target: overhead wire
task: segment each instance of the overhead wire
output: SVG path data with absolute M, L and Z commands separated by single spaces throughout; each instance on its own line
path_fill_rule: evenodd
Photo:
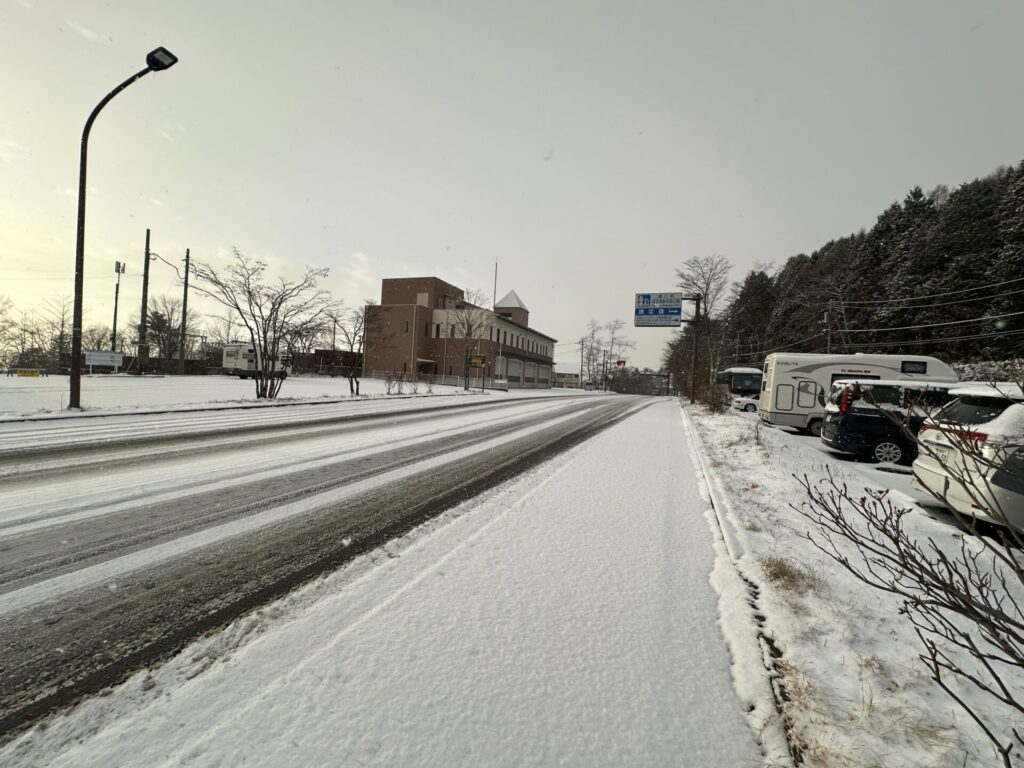
M 1024 335 L 1024 329 L 1001 331 L 988 333 L 946 337 L 942 337 L 935 339 L 888 341 L 882 342 L 849 344 L 841 345 L 847 348 L 852 348 L 917 345 L 922 344 L 938 344 L 956 341 L 961 341 L 991 338 L 1003 338 Z
M 920 300 L 961 294 L 1016 283 L 1024 282 L 1024 277 L 976 286 L 970 288 L 918 296 L 901 298 L 842 302 L 842 306 L 852 306 L 886 304 Z
M 986 316 L 977 318 L 939 323 L 924 324 L 883 328 L 861 329 L 842 329 L 841 333 L 860 333 L 883 332 L 902 330 L 912 330 L 926 328 L 966 324 L 986 321 L 1021 315 L 1024 314 L 1024 311 Z
M 1024 294 L 1024 289 L 997 293 L 986 296 L 975 297 L 953 301 L 927 304 L 899 305 L 900 306 L 887 307 L 887 309 L 927 309 L 937 307 L 957 305 L 984 301 L 1007 296 L 1020 294 Z M 858 308 L 858 305 L 839 301 L 833 301 L 833 304 L 838 307 L 843 307 Z

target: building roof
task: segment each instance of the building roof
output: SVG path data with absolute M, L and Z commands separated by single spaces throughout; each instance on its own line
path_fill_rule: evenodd
M 495 305 L 495 309 L 502 308 L 518 308 L 528 312 L 529 310 L 523 303 L 514 290 L 509 292 L 506 296 Z

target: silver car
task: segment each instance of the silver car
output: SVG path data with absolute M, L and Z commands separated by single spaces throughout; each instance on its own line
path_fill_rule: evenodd
M 962 515 L 1024 530 L 1024 394 L 1018 385 L 1009 383 L 967 385 L 951 389 L 950 394 L 958 396 L 934 418 L 923 425 L 918 436 L 919 454 L 913 465 L 914 486 L 936 497 L 952 510 Z

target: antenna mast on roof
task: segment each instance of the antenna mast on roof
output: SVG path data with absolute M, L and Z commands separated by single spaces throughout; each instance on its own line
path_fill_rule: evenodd
M 497 281 L 498 263 L 496 260 L 495 267 L 494 280 L 494 284 L 492 296 L 492 311 L 496 310 L 496 289 Z

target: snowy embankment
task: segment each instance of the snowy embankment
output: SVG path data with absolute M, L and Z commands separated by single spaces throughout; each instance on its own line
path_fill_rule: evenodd
M 776 764 L 763 756 L 755 731 L 766 724 L 747 713 L 763 703 L 763 670 L 732 660 L 720 627 L 720 598 L 708 580 L 720 562 L 677 403 L 662 399 L 556 459 L 442 516 L 342 569 L 198 642 L 174 659 L 34 729 L 0 750 L 0 764 L 15 766 L 171 765 L 606 766 L 674 765 L 748 767 Z
M 684 411 L 698 438 L 719 500 L 718 513 L 739 572 L 758 587 L 757 607 L 763 617 L 764 632 L 782 654 L 775 665 L 785 690 L 783 707 L 792 737 L 807 767 L 866 766 L 937 768 L 1003 765 L 978 724 L 934 683 L 918 657 L 921 644 L 911 625 L 901 616 L 898 598 L 865 586 L 806 539 L 816 533 L 811 522 L 790 506 L 804 504 L 807 495 L 795 477 L 807 476 L 814 484 L 824 481 L 827 468 L 856 494 L 868 484 L 864 476 L 834 461 L 801 438 L 734 413 L 714 414 L 689 406 Z M 931 539 L 951 555 L 959 550 L 964 534 L 950 519 L 914 506 L 910 497 L 900 493 L 897 502 L 912 509 L 904 525 L 920 541 Z M 950 686 L 1003 732 L 1008 734 L 1007 709 L 999 709 L 972 687 L 950 679 Z M 968 536 L 967 545 L 981 551 L 981 547 Z

